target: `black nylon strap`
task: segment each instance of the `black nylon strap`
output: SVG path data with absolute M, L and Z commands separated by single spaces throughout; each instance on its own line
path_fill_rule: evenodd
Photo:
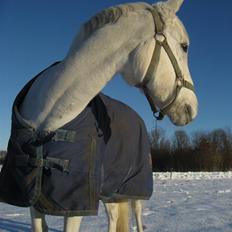
M 156 114 L 158 111 L 151 98 L 146 87 L 146 86 L 151 79 L 157 69 L 159 59 L 161 50 L 161 45 L 157 43 L 156 43 L 154 51 L 151 59 L 150 64 L 147 71 L 142 83 L 137 84 L 136 87 L 141 88 L 142 88 L 145 95 L 153 112 L 154 116 L 157 120 L 162 120 L 164 116 L 163 115 L 162 113 L 159 113 L 158 117 Z M 164 25 L 162 21 L 156 8 L 150 7 L 152 8 L 148 8 L 148 9 L 151 13 L 153 17 L 153 20 L 155 24 L 155 34 L 157 34 L 162 33 L 162 32 L 164 29 Z
M 64 159 L 60 159 L 52 157 L 47 157 L 46 159 L 40 158 L 30 158 L 29 155 L 22 156 L 22 155 L 20 156 L 15 156 L 14 158 L 14 162 L 16 166 L 27 166 L 29 165 L 35 167 L 40 167 L 53 168 L 58 170 L 62 172 L 68 172 L 69 160 Z
M 54 168 L 64 172 L 64 171 L 68 171 L 69 160 L 55 158 L 51 157 L 47 157 L 46 159 L 39 159 L 29 158 L 28 163 L 33 166 L 38 167 Z
M 157 8 L 154 5 L 151 9 L 150 7 L 149 10 L 151 13 L 153 17 L 153 19 L 155 26 L 155 34 L 162 34 L 164 30 L 164 22 L 163 22 L 161 17 L 158 12 Z
M 76 136 L 76 132 L 71 130 L 58 129 L 58 131 L 57 129 L 54 133 L 54 136 L 52 138 L 53 141 L 60 141 L 75 142 Z
M 160 58 L 161 46 L 158 44 L 156 44 L 155 49 L 152 56 L 151 61 L 146 74 L 144 78 L 142 83 L 135 86 L 138 87 L 142 87 L 148 84 L 148 83 L 151 79 L 155 72 L 157 68 L 158 64 L 159 56 Z
M 137 84 L 136 87 L 142 88 L 147 99 L 149 103 L 154 115 L 157 120 L 162 120 L 164 116 L 171 107 L 176 100 L 182 87 L 184 87 L 194 92 L 194 88 L 193 84 L 185 80 L 184 79 L 182 72 L 179 66 L 178 62 L 169 45 L 167 41 L 167 39 L 163 32 L 164 32 L 164 29 L 165 25 L 156 7 L 155 7 L 147 9 L 152 13 L 150 14 L 152 14 L 155 26 L 155 35 L 154 35 L 156 42 L 155 48 L 152 56 L 150 64 L 143 80 L 142 83 Z M 150 96 L 146 86 L 150 80 L 151 80 L 155 73 L 156 72 L 159 60 L 160 59 L 161 47 L 163 47 L 168 56 L 176 75 L 176 80 L 174 96 L 169 102 L 168 104 L 167 104 L 159 110 L 157 108 L 153 102 L 151 96 Z M 160 113 L 157 117 L 156 113 L 158 112 Z
M 169 58 L 169 59 L 171 62 L 177 77 L 181 79 L 182 77 L 182 73 L 179 67 L 179 65 L 176 58 L 171 49 L 168 43 L 167 42 L 166 36 L 164 41 L 163 41 L 161 45 L 165 50 Z
M 151 59 L 150 64 L 147 71 L 142 83 L 137 85 L 137 87 L 146 85 L 152 77 L 157 68 L 160 55 L 161 49 L 161 44 L 156 43 L 154 51 Z M 148 9 L 151 13 L 153 17 L 153 20 L 155 24 L 155 35 L 159 34 L 163 34 L 162 33 L 164 29 L 164 23 L 163 23 L 159 14 L 156 8 L 154 7 L 152 7 Z
M 188 89 L 193 91 L 194 93 L 195 91 L 195 89 L 193 85 L 189 82 L 185 80 L 183 80 L 183 87 L 187 88 Z
M 179 93 L 182 87 L 183 86 L 178 86 L 176 87 L 176 91 L 174 95 L 174 96 L 170 102 L 161 109 L 160 110 L 160 111 L 164 116 L 167 112 L 172 106 L 178 96 Z

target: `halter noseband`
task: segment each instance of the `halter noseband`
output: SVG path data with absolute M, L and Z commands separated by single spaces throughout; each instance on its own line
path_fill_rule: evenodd
M 143 80 L 142 83 L 137 84 L 136 87 L 141 88 L 142 88 L 147 99 L 153 112 L 154 116 L 157 120 L 162 120 L 164 117 L 166 113 L 173 105 L 173 104 L 176 100 L 182 87 L 184 87 L 194 92 L 194 88 L 193 84 L 185 80 L 176 58 L 171 49 L 163 32 L 164 30 L 164 24 L 156 8 L 152 7 L 148 9 L 152 14 L 154 20 L 155 26 L 155 33 L 154 37 L 156 41 L 155 49 L 154 50 L 149 67 Z M 175 92 L 174 96 L 170 101 L 170 102 L 160 109 L 157 109 L 157 108 L 154 104 L 148 92 L 147 87 L 147 83 L 152 79 L 153 75 L 157 68 L 160 56 L 161 48 L 162 47 L 163 47 L 167 54 L 171 62 L 174 69 L 176 75 L 175 88 Z

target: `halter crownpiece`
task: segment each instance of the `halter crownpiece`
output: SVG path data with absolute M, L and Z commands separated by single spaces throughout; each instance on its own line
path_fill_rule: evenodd
M 157 120 L 162 120 L 167 112 L 173 105 L 173 104 L 176 100 L 182 87 L 184 87 L 194 92 L 194 88 L 193 84 L 184 79 L 182 72 L 179 66 L 178 62 L 169 45 L 166 37 L 164 33 L 164 22 L 163 22 L 159 13 L 155 6 L 151 6 L 153 7 L 147 9 L 151 12 L 151 13 L 153 17 L 155 26 L 155 33 L 154 38 L 156 41 L 155 49 L 154 50 L 149 67 L 143 80 L 142 83 L 137 84 L 136 87 L 143 89 L 145 95 L 148 101 L 153 112 L 154 116 Z M 154 75 L 154 74 L 157 69 L 158 63 L 160 58 L 161 48 L 162 47 L 163 47 L 168 56 L 170 60 L 176 75 L 175 88 L 175 92 L 174 96 L 170 101 L 170 102 L 160 109 L 157 109 L 157 108 L 154 104 L 148 91 L 147 86 L 148 83 Z

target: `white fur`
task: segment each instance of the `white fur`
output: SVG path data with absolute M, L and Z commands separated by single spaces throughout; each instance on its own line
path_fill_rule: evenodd
M 134 85 L 140 82 L 144 76 L 149 65 L 155 44 L 154 35 L 154 24 L 152 16 L 150 12 L 146 10 L 138 10 L 140 11 L 128 12 L 126 16 L 122 15 L 115 24 L 107 24 L 94 32 L 84 40 L 81 40 L 82 34 L 75 39 L 81 43 L 74 42 L 69 52 L 62 63 L 44 72 L 33 84 L 22 105 L 20 111 L 23 117 L 34 127 L 39 130 L 54 130 L 62 126 L 74 118 L 85 108 L 88 103 L 113 77 L 116 73 L 122 73 L 123 77 L 130 85 Z M 187 55 L 181 50 L 180 43 L 184 42 L 188 42 L 188 37 L 179 19 L 173 14 L 169 13 L 171 7 L 164 4 L 158 4 L 160 11 L 163 15 L 167 14 L 172 17 L 164 17 L 165 25 L 165 34 L 171 47 L 179 62 L 186 79 L 191 81 L 191 77 L 188 69 L 187 60 Z M 155 104 L 162 106 L 169 98 L 173 93 L 173 85 L 175 78 L 174 71 L 169 59 L 164 51 L 162 50 L 157 72 L 149 85 L 150 93 Z M 175 124 L 184 125 L 191 121 L 196 116 L 197 110 L 197 100 L 195 95 L 188 90 L 182 90 L 180 95 L 173 108 L 167 114 Z M 186 110 L 186 104 L 191 107 L 191 115 L 187 115 Z
M 180 7 L 182 4 L 184 0 L 168 0 L 166 3 L 169 8 L 174 11 L 175 14 L 180 8 Z
M 119 210 L 119 204 L 117 203 L 104 203 L 108 218 L 108 232 L 115 232 L 117 229 L 117 225 Z
M 126 81 L 131 85 L 135 85 L 141 82 L 144 77 L 150 62 L 155 45 L 154 34 L 154 24 L 152 16 L 150 12 L 146 10 L 138 10 L 121 16 L 115 23 L 107 24 L 94 32 L 89 36 L 85 36 L 83 29 L 78 37 L 74 41 L 70 50 L 62 63 L 44 72 L 34 83 L 26 97 L 21 107 L 20 111 L 23 117 L 34 127 L 39 130 L 54 130 L 62 126 L 74 118 L 85 108 L 88 103 L 113 77 L 116 73 L 121 73 Z M 165 23 L 165 33 L 172 50 L 176 57 L 184 74 L 186 80 L 191 81 L 191 78 L 187 62 L 187 56 L 181 48 L 180 44 L 189 42 L 188 36 L 181 22 L 174 14 L 180 7 L 184 0 L 170 0 L 166 3 L 161 3 L 157 4 L 159 10 Z M 166 53 L 162 49 L 157 71 L 154 75 L 153 80 L 148 83 L 148 90 L 155 104 L 161 107 L 172 97 L 175 79 L 175 74 L 170 61 Z M 194 93 L 186 89 L 182 89 L 176 101 L 167 114 L 172 122 L 178 125 L 184 125 L 193 120 L 197 113 L 197 99 Z M 46 231 L 46 226 L 44 215 L 38 214 L 32 208 L 31 212 L 34 231 Z M 74 218 L 66 219 L 66 226 L 73 229 L 65 229 L 65 231 L 78 231 L 81 217 Z M 111 222 L 111 228 L 115 228 L 115 217 L 118 217 L 116 209 L 116 204 L 109 215 Z M 141 207 L 133 206 L 138 215 L 141 214 Z M 71 227 L 74 222 L 76 224 L 76 228 Z M 137 222 L 141 225 L 141 220 Z
M 127 60 L 129 55 L 141 41 L 146 40 L 151 36 L 154 29 L 154 24 L 152 20 L 152 16 L 146 11 L 142 11 L 138 13 L 131 13 L 126 17 L 122 17 L 114 24 L 109 24 L 98 30 L 78 47 L 75 51 L 69 52 L 63 62 L 57 66 L 46 71 L 35 81 L 25 99 L 20 110 L 23 117 L 35 128 L 41 130 L 55 130 L 71 120 L 79 114 L 93 97 L 102 90 L 109 80 L 111 80 L 115 74 L 120 73 Z M 147 25 L 144 29 L 144 24 Z

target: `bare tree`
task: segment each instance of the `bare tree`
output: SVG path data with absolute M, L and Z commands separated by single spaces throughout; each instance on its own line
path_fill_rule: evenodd
M 173 142 L 174 149 L 179 150 L 187 150 L 191 147 L 190 142 L 190 140 L 188 134 L 183 130 L 177 130 L 176 132 L 175 130 Z

